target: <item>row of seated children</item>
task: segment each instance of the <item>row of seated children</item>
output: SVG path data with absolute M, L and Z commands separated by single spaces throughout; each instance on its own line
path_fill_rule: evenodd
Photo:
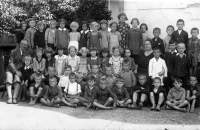
M 122 107 L 127 107 L 131 109 L 141 109 L 145 100 L 148 105 L 148 99 L 150 99 L 152 105 L 151 110 L 155 110 L 159 111 L 166 101 L 167 107 L 168 110 L 170 106 L 170 108 L 182 111 L 187 111 L 194 112 L 194 109 L 196 102 L 199 102 L 199 98 L 200 92 L 199 87 L 197 84 L 197 80 L 195 76 L 190 76 L 190 84 L 187 89 L 187 93 L 182 86 L 182 80 L 178 78 L 174 78 L 174 87 L 169 90 L 168 96 L 162 85 L 161 79 L 158 77 L 153 78 L 153 88 L 146 82 L 148 78 L 144 75 L 139 75 L 137 84 L 132 85 L 131 89 L 125 86 L 126 82 L 125 83 L 126 78 L 120 77 L 111 81 L 114 83 L 110 86 L 109 85 L 110 80 L 106 77 L 112 77 L 111 66 L 109 65 L 106 66 L 106 75 L 102 76 L 96 77 L 99 70 L 98 65 L 92 65 L 92 73 L 87 76 L 87 80 L 86 84 L 83 80 L 83 76 L 80 72 L 76 74 L 72 72 L 72 67 L 68 65 L 65 69 L 64 74 L 60 79 L 55 75 L 53 66 L 48 68 L 49 74 L 45 79 L 42 78 L 42 74 L 39 73 L 34 76 L 35 83 L 32 84 L 29 89 L 29 96 L 31 97 L 30 104 L 35 104 L 38 99 L 39 98 L 42 103 L 49 106 L 54 106 L 59 107 L 59 103 L 62 101 L 65 105 L 73 107 L 77 107 L 77 104 L 86 106 L 88 108 L 92 106 L 103 109 L 112 109 L 117 106 Z M 123 70 L 127 70 L 129 67 L 129 62 L 124 60 L 123 65 Z M 132 92 L 127 91 L 127 89 L 132 90 Z M 187 105 L 187 108 L 181 108 Z

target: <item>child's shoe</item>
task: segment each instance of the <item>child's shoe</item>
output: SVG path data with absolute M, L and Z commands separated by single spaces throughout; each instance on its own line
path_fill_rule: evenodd
M 161 107 L 160 109 L 160 105 L 157 105 L 156 110 L 156 111 L 160 111 Z
M 155 110 L 156 109 L 156 105 L 154 103 L 150 109 L 151 110 Z
M 13 98 L 13 99 L 12 103 L 15 104 L 19 103 L 18 102 L 16 98 Z
M 128 109 L 138 109 L 138 105 L 137 107 L 136 103 L 132 103 L 134 104 L 128 106 Z
M 187 112 L 186 108 L 179 108 L 179 111 L 186 112 Z
M 190 113 L 194 113 L 194 107 L 191 107 L 190 112 Z
M 140 110 L 141 109 L 143 108 L 143 102 L 140 102 L 138 106 Z
M 12 98 L 9 98 L 7 102 L 7 104 L 12 104 Z

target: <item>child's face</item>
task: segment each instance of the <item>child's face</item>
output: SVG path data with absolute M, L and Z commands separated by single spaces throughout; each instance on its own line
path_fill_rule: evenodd
M 90 53 L 92 57 L 95 57 L 96 55 L 96 50 L 91 50 Z
M 64 29 L 65 27 L 65 23 L 64 22 L 60 22 L 60 24 L 59 24 L 61 29 Z
M 196 77 L 190 77 L 190 82 L 191 86 L 195 86 L 197 84 L 197 80 Z
M 40 32 L 44 31 L 44 25 L 43 24 L 39 26 L 39 31 L 42 31 Z
M 117 25 L 116 24 L 112 24 L 111 28 L 111 32 L 112 30 L 113 32 L 117 30 Z
M 130 65 L 128 64 L 123 64 L 122 66 L 123 70 L 127 71 L 128 70 L 130 69 Z
M 87 28 L 87 24 L 83 24 L 82 26 L 82 30 L 85 31 L 86 31 L 88 27 Z
M 70 76 L 72 77 L 69 77 L 70 82 L 73 83 L 77 80 L 76 79 L 75 76 Z
M 106 67 L 106 75 L 108 76 L 112 75 L 112 68 L 110 67 Z
M 142 76 L 140 78 L 139 76 L 139 80 L 138 78 L 140 85 L 144 85 L 146 82 L 146 77 Z
M 64 72 L 64 75 L 67 76 L 71 73 L 71 68 L 66 68 Z
M 139 23 L 135 20 L 133 21 L 132 22 L 132 26 L 133 28 L 137 28 L 138 24 Z
M 170 50 L 173 51 L 176 49 L 176 44 L 174 43 L 172 44 L 170 44 Z
M 55 29 L 56 25 L 56 23 L 52 22 L 50 22 L 50 27 L 51 29 Z
M 61 57 L 63 54 L 63 50 L 58 50 L 58 53 Z
M 93 80 L 89 80 L 88 83 L 89 86 L 92 87 L 95 85 L 95 81 Z
M 120 51 L 117 47 L 117 49 L 115 49 L 113 53 L 114 53 L 114 56 L 119 56 L 120 55 Z
M 42 51 L 37 51 L 37 54 L 36 52 L 37 57 L 41 58 L 42 56 Z
M 41 84 L 42 78 L 40 75 L 39 77 L 35 76 L 34 80 L 35 78 L 35 83 L 39 84 L 40 82 Z
M 93 25 L 92 28 L 92 29 L 94 32 L 98 31 L 98 26 L 97 25 Z
M 29 59 L 25 59 L 24 63 L 25 61 L 25 66 L 29 66 L 31 62 L 31 60 Z
M 179 54 L 183 54 L 185 50 L 185 46 L 183 45 L 178 45 L 177 49 Z
M 192 37 L 196 38 L 197 37 L 199 33 L 198 30 L 192 30 L 191 34 L 192 36 Z
M 22 30 L 26 30 L 27 26 L 27 24 L 23 24 L 22 26 Z
M 182 85 L 182 83 L 175 81 L 173 84 L 176 89 L 179 89 Z
M 173 28 L 169 27 L 168 29 L 167 27 L 167 32 L 168 36 L 171 36 L 174 30 Z
M 101 24 L 101 27 L 104 31 L 107 27 L 107 25 L 105 24 Z
M 146 31 L 146 26 L 141 26 L 142 33 L 145 33 Z
M 78 28 L 74 26 L 70 28 L 73 30 L 71 31 L 75 32 L 77 29 Z
M 35 27 L 36 23 L 35 21 L 30 21 L 29 24 L 30 27 Z
M 49 76 L 54 76 L 55 72 L 54 74 L 54 68 L 48 68 L 48 72 Z
M 105 89 L 106 87 L 106 81 L 100 81 L 99 87 L 102 89 Z
M 97 74 L 99 70 L 99 69 L 98 65 L 93 65 L 92 68 L 92 72 L 93 74 Z
M 51 57 L 51 53 L 46 53 L 47 58 L 50 58 Z
M 125 50 L 125 55 L 126 57 L 130 57 L 131 53 L 130 50 Z
M 153 54 L 155 58 L 159 58 L 161 54 L 160 50 L 153 50 Z
M 154 31 L 153 34 L 155 38 L 158 38 L 160 34 L 160 31 Z
M 102 52 L 102 55 L 104 58 L 108 56 L 108 52 Z
M 156 87 L 157 88 L 161 86 L 161 84 L 160 80 L 156 79 L 155 79 L 153 84 L 155 88 Z
M 125 22 L 126 20 L 126 16 L 120 16 L 120 20 L 119 18 L 120 22 Z
M 76 53 L 76 52 L 75 48 L 71 48 L 70 51 L 70 56 L 74 57 Z
M 49 83 L 51 87 L 55 87 L 57 84 L 57 79 L 55 78 L 53 78 L 49 80 Z
M 124 83 L 120 81 L 117 81 L 116 85 L 120 90 L 124 85 Z
M 76 78 L 77 83 L 81 83 L 82 79 L 83 81 L 83 76 L 77 76 L 77 80 Z
M 82 51 L 82 53 L 81 53 L 83 57 L 86 57 L 87 55 L 87 51 Z
M 183 30 L 184 25 L 185 27 L 184 22 L 178 22 L 177 24 L 178 30 Z

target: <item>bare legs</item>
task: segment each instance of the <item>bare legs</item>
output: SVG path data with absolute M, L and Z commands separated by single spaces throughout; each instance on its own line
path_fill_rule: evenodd
M 12 85 L 10 84 L 6 84 L 6 87 L 8 95 L 8 99 L 7 103 L 9 104 L 14 103 L 12 104 L 17 104 L 17 99 L 20 87 L 20 83 L 15 83 L 14 86 L 14 92 L 12 96 Z

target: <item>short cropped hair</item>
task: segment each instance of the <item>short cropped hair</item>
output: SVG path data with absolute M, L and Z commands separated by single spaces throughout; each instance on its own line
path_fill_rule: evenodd
M 55 72 L 55 67 L 51 66 L 47 66 L 49 67 L 46 69 L 50 70 L 48 69 L 53 69 Z
M 87 28 L 88 26 L 89 28 L 88 23 L 87 21 L 82 21 L 81 24 L 82 27 L 85 23 L 87 26 Z
M 32 57 L 30 55 L 26 55 L 24 58 L 24 60 L 30 60 L 28 61 L 32 62 Z
M 69 75 L 69 78 L 74 77 L 76 78 L 76 74 L 73 72 L 72 71 Z
M 79 25 L 77 22 L 73 21 L 70 25 L 70 28 L 75 27 L 78 29 Z
M 116 80 L 116 84 L 117 82 L 121 82 L 124 83 L 124 79 L 122 77 L 118 77 Z
M 54 23 L 56 25 L 57 24 L 56 20 L 50 20 L 49 24 L 50 23 Z
M 177 47 L 177 48 L 181 46 L 184 46 L 186 48 L 185 44 L 183 43 L 179 43 Z
M 51 76 L 53 77 L 49 77 L 49 80 L 55 79 L 58 83 L 57 78 L 56 76 Z
M 99 65 L 94 64 L 94 65 L 91 66 L 92 69 L 94 66 L 97 66 L 99 70 Z
M 156 77 L 152 80 L 156 81 L 154 80 L 159 80 L 161 83 L 161 79 L 162 78 Z
M 66 24 L 66 20 L 62 18 L 58 20 L 59 24 L 62 23 Z
M 106 78 L 100 78 L 100 82 L 106 82 L 107 81 Z
M 58 45 L 57 50 L 63 50 L 65 49 L 61 46 L 59 46 Z
M 193 75 L 190 75 L 189 78 L 190 80 L 192 77 L 195 78 L 197 81 L 197 76 Z
M 43 25 L 45 30 L 46 24 L 44 21 L 38 21 L 37 25 L 36 26 L 37 29 L 39 29 L 39 26 Z
M 155 47 L 154 46 L 153 51 L 158 50 L 161 52 L 161 49 L 159 47 Z
M 176 42 L 174 40 L 170 39 L 169 44 L 169 45 L 172 44 L 176 44 Z
M 125 64 L 129 64 L 130 63 L 128 59 L 124 59 L 122 64 L 124 65 Z
M 102 49 L 101 49 L 100 53 L 100 57 L 103 57 L 102 53 L 103 54 L 104 53 L 108 53 L 108 57 L 109 55 L 109 49 L 108 48 L 104 48 Z
M 145 77 L 143 78 L 147 79 L 147 76 L 144 74 L 139 74 L 138 77 L 138 79 L 142 77 Z
M 76 77 L 82 77 L 83 79 L 83 73 L 81 72 L 76 72 Z
M 168 25 L 166 29 L 167 32 L 168 28 L 172 28 L 174 31 L 174 26 L 170 25 Z
M 35 53 L 39 53 L 37 52 L 41 51 L 43 55 L 43 49 L 41 47 L 37 47 L 39 48 L 35 49 Z
M 35 73 L 35 77 L 41 77 L 42 79 L 42 74 L 40 73 Z
M 134 22 L 132 21 L 137 21 L 138 25 L 140 24 L 139 19 L 138 18 L 134 18 L 131 20 L 131 24 Z
M 112 68 L 112 65 L 108 63 L 105 68 L 105 69 L 110 68 Z
M 96 81 L 96 78 L 93 76 L 91 75 L 87 77 L 87 81 Z
M 153 29 L 153 33 L 154 32 L 160 31 L 158 32 L 161 33 L 161 29 L 157 27 Z
M 148 27 L 146 23 L 142 23 L 140 26 L 140 29 L 142 29 L 142 26 L 145 26 L 146 30 L 148 30 Z
M 192 31 L 197 31 L 199 34 L 199 29 L 197 28 L 192 28 L 190 32 L 192 35 Z
M 177 23 L 182 22 L 184 23 L 182 24 L 185 24 L 183 19 L 179 19 L 178 18 Z
M 174 82 L 183 83 L 182 79 L 177 77 L 175 78 L 173 78 L 173 84 Z

